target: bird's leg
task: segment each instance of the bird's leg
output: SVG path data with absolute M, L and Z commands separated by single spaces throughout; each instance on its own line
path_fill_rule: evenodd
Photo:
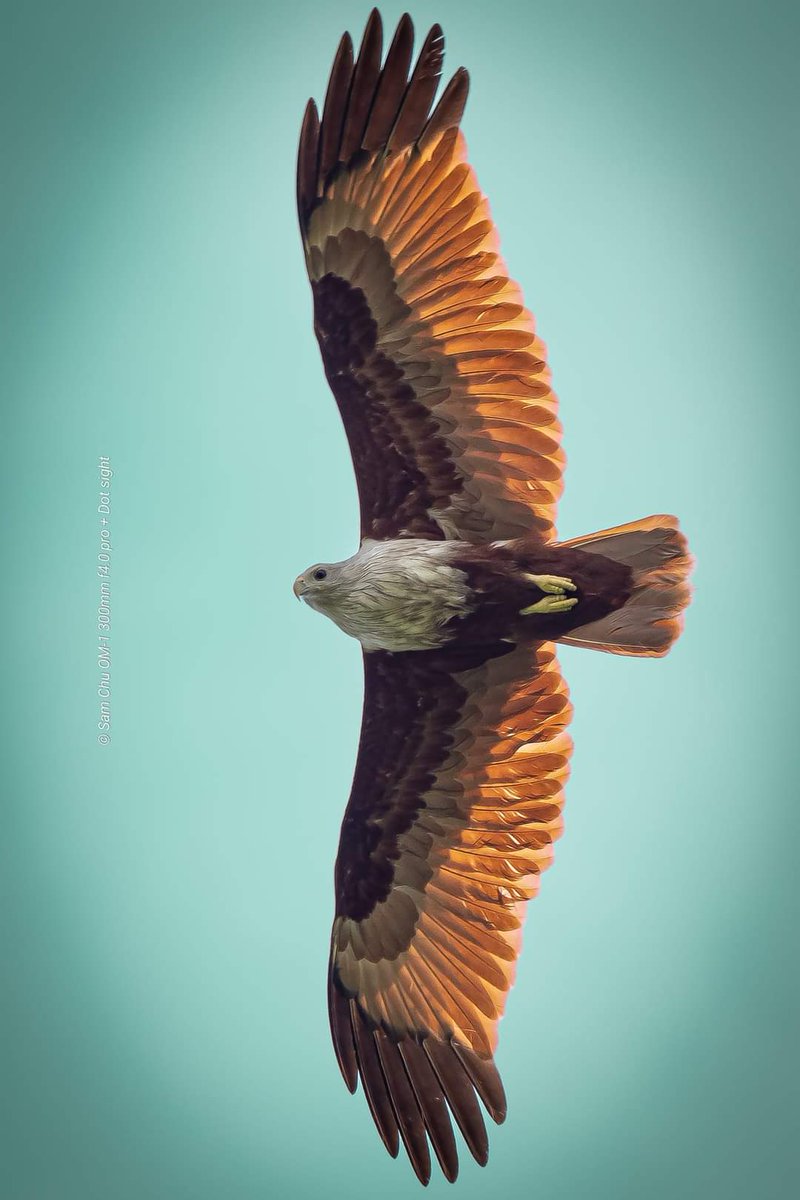
M 578 602 L 578 598 L 567 596 L 566 592 L 576 592 L 576 586 L 569 578 L 550 575 L 543 575 L 525 574 L 524 579 L 534 585 L 545 594 L 539 601 L 520 610 L 520 615 L 545 614 L 555 614 L 570 611 Z

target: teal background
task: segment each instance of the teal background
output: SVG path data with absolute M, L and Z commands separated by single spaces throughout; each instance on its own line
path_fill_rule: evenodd
M 319 363 L 293 205 L 295 141 L 306 96 L 322 97 L 338 35 L 364 27 L 367 3 L 38 2 L 4 13 L 5 237 L 4 606 L 3 824 L 6 1018 L 3 1200 L 248 1200 L 258 1197 L 418 1196 L 410 1167 L 385 1155 L 361 1098 L 346 1095 L 329 1044 L 324 994 L 335 848 L 357 744 L 361 681 L 358 646 L 293 599 L 290 583 L 310 562 L 347 556 L 356 546 L 356 496 L 345 440 Z M 577 710 L 566 833 L 530 919 L 498 1052 L 511 1106 L 484 1173 L 464 1155 L 457 1194 L 563 1198 L 787 1197 L 796 1159 L 796 493 L 789 469 L 797 448 L 797 6 L 783 3 L 415 3 L 417 30 L 438 18 L 448 35 L 448 68 L 467 64 L 474 82 L 464 127 L 507 254 L 549 347 L 570 456 L 559 530 L 566 537 L 662 510 L 679 512 L 699 563 L 685 635 L 666 662 L 640 662 L 565 650 L 561 657 Z M 98 455 L 112 458 L 112 744 L 97 744 Z

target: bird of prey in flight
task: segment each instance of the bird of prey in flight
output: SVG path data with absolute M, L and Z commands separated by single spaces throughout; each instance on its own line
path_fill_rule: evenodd
M 503 1121 L 507 1102 L 493 1058 L 499 1021 L 514 974 L 525 904 L 535 893 L 562 829 L 563 790 L 568 771 L 570 703 L 553 649 L 556 642 L 634 656 L 662 656 L 681 631 L 691 560 L 675 517 L 661 515 L 560 542 L 554 525 L 565 457 L 544 346 L 499 253 L 498 237 L 459 128 L 468 92 L 468 74 L 459 68 L 433 106 L 443 64 L 443 31 L 433 25 L 412 68 L 413 23 L 403 15 L 383 62 L 381 16 L 372 11 L 357 56 L 346 33 L 334 60 L 321 117 L 311 100 L 302 123 L 297 168 L 299 218 L 323 364 L 349 439 L 360 501 L 361 547 L 345 562 L 315 564 L 296 579 L 294 592 L 362 643 L 365 685 L 361 738 L 335 869 L 335 904 L 328 986 L 332 1036 L 341 1072 L 352 1092 L 360 1079 L 373 1119 L 390 1155 L 403 1143 L 419 1180 L 429 1181 L 432 1148 L 447 1179 L 454 1180 L 459 1166 L 451 1116 L 476 1160 L 485 1164 L 489 1145 L 478 1097 L 494 1121 Z

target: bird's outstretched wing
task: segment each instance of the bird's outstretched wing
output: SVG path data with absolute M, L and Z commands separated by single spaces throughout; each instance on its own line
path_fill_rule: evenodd
M 534 534 L 551 539 L 563 464 L 558 420 L 544 351 L 517 285 L 508 279 L 488 205 L 467 160 L 465 143 L 458 128 L 468 91 L 468 73 L 458 70 L 431 111 L 441 72 L 444 40 L 438 24 L 429 31 L 412 72 L 413 27 L 407 15 L 401 19 L 382 68 L 381 17 L 373 10 L 356 61 L 349 33 L 343 37 L 333 66 L 321 121 L 313 101 L 306 108 L 298 155 L 298 208 L 314 302 L 315 326 L 328 379 L 338 403 L 351 448 L 359 490 L 362 537 L 452 537 L 477 542 Z
M 566 729 L 572 711 L 551 643 L 528 646 L 402 653 L 365 653 L 365 702 L 358 762 L 343 825 L 336 869 L 336 903 L 329 982 L 330 1024 L 341 1070 L 351 1091 L 360 1077 L 375 1122 L 390 1154 L 397 1154 L 399 1135 L 421 1180 L 430 1176 L 429 1140 L 448 1179 L 455 1178 L 458 1162 L 448 1107 L 476 1160 L 486 1162 L 488 1140 L 475 1092 L 497 1122 L 506 1115 L 503 1088 L 492 1059 L 499 1020 L 514 973 L 524 901 L 533 896 L 562 826 L 561 807 L 571 745 Z

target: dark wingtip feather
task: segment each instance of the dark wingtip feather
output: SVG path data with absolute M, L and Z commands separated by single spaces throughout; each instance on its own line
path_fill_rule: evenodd
M 507 1113 L 507 1102 L 503 1085 L 496 1067 L 492 1059 L 483 1057 L 453 1040 L 452 1046 L 463 1064 L 477 1092 L 493 1120 L 498 1124 L 504 1123 Z
M 329 173 L 339 160 L 339 155 L 354 66 L 352 41 L 349 33 L 345 33 L 341 38 L 329 79 L 322 119 L 320 141 L 319 174 L 323 182 Z
M 419 144 L 423 145 L 447 129 L 458 127 L 464 112 L 469 90 L 469 74 L 465 68 L 460 66 L 449 81 L 426 125 L 419 139 Z
M 394 1158 L 399 1153 L 399 1134 L 394 1105 L 380 1060 L 373 1028 L 368 1026 L 360 1010 L 356 1000 L 349 1001 L 352 1025 L 359 1070 L 365 1095 L 375 1124 L 389 1154 Z
M 362 143 L 366 150 L 381 150 L 393 127 L 406 90 L 413 51 L 414 31 L 410 16 L 406 13 L 400 19 L 391 42 L 378 82 Z
M 373 7 L 369 15 L 362 38 L 360 53 L 365 45 L 369 43 L 376 35 L 382 49 L 383 35 L 383 22 L 381 14 L 377 7 Z
M 338 1064 L 346 1085 L 351 1093 L 356 1092 L 358 1081 L 358 1068 L 350 1010 L 350 1002 L 337 981 L 335 967 L 332 966 L 329 973 L 328 986 L 328 1004 L 331 1033 Z
M 404 36 L 409 33 L 413 43 L 414 31 L 413 21 L 408 11 L 405 11 L 401 16 L 398 23 L 395 36 L 399 35 L 401 28 L 403 31 Z
M 353 74 L 350 94 L 343 126 L 340 152 L 342 160 L 346 162 L 361 149 L 366 126 L 380 75 L 383 34 L 381 17 L 377 9 L 373 9 L 365 28 Z
M 318 150 L 320 125 L 318 111 L 314 100 L 310 97 L 305 110 L 301 130 L 298 149 L 297 174 L 297 202 L 301 219 L 315 199 L 318 174 Z

